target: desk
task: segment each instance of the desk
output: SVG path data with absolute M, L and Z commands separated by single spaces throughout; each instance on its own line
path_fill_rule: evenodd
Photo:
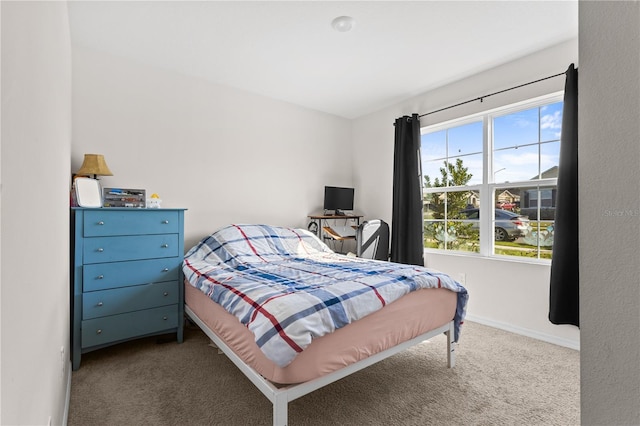
M 322 239 L 322 235 L 323 231 L 331 238 L 338 241 L 351 240 L 356 238 L 352 236 L 348 237 L 342 237 L 333 231 L 330 226 L 324 226 L 323 223 L 328 220 L 343 220 L 347 221 L 352 220 L 356 222 L 356 226 L 358 226 L 363 215 L 355 215 L 351 214 L 343 215 L 335 215 L 317 214 L 315 215 L 309 215 L 308 217 L 312 222 L 316 222 L 317 226 L 317 230 L 316 231 L 318 238 Z

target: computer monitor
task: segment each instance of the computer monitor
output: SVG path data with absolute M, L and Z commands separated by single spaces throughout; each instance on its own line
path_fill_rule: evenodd
M 333 210 L 336 215 L 344 215 L 344 210 L 353 210 L 354 202 L 354 188 L 341 187 L 329 186 L 325 186 L 324 195 L 324 210 Z

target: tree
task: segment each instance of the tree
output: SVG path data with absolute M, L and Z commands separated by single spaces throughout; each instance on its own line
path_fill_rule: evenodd
M 463 186 L 467 184 L 473 176 L 463 164 L 462 159 L 457 158 L 455 164 L 444 161 L 444 167 L 440 168 L 441 176 L 435 178 L 432 185 L 430 176 L 424 176 L 424 184 L 426 188 L 440 187 Z M 460 211 L 464 210 L 467 205 L 468 196 L 468 192 L 456 192 L 446 192 L 447 219 L 457 219 L 461 218 Z M 428 202 L 434 206 L 433 217 L 437 219 L 445 219 L 445 201 L 431 192 L 425 197 Z
M 425 245 L 428 245 L 429 238 L 438 242 L 438 247 L 449 248 L 459 247 L 460 243 L 458 236 L 466 238 L 471 241 L 477 241 L 478 233 L 472 229 L 472 224 L 454 220 L 466 218 L 462 212 L 468 205 L 469 191 L 453 191 L 451 192 L 444 192 L 445 198 L 440 193 L 426 193 L 425 200 L 430 209 L 427 215 L 435 221 L 428 221 L 425 225 Z M 432 183 L 430 175 L 424 176 L 424 188 L 441 188 L 467 185 L 473 176 L 463 164 L 463 159 L 457 158 L 455 164 L 445 161 L 440 169 L 441 177 L 435 177 Z M 445 210 L 447 219 L 446 223 L 441 220 L 445 218 Z

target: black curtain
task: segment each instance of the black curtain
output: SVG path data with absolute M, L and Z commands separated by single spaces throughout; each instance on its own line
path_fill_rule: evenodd
M 549 319 L 553 324 L 571 324 L 579 327 L 579 285 L 578 216 L 578 72 L 572 63 L 566 73 L 560 154 L 559 171 L 557 182 L 557 192 L 554 239 L 551 267 Z
M 411 116 L 404 116 L 395 120 L 395 135 L 394 158 L 392 226 L 391 245 L 391 262 L 419 265 L 424 265 L 423 248 L 423 228 L 420 159 L 420 125 L 418 113 Z

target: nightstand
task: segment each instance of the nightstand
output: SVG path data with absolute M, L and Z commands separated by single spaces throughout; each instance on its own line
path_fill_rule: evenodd
M 80 208 L 73 208 L 71 216 L 71 248 L 72 252 L 71 289 L 71 342 L 73 371 L 79 368 L 82 354 L 135 338 L 175 332 L 179 344 L 183 339 L 184 295 L 182 281 L 182 264 L 184 253 L 184 209 Z

